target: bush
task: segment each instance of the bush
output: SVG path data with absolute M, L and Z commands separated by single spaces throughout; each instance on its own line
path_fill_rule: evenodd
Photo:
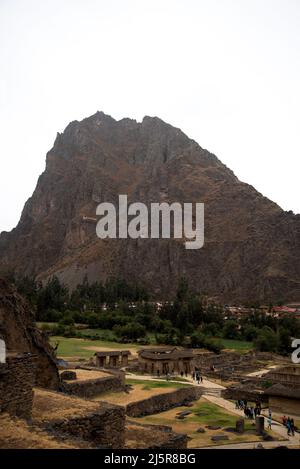
M 132 340 L 136 340 L 140 338 L 144 338 L 146 335 L 146 328 L 142 325 L 138 323 L 133 323 L 133 322 L 122 326 L 118 325 L 114 326 L 113 330 L 117 336 L 117 337 L 122 338 L 124 338 Z
M 221 333 L 219 325 L 216 323 L 208 323 L 210 324 L 205 324 L 202 329 L 202 330 L 205 335 L 213 337 L 220 336 Z
M 262 329 L 258 334 L 258 335 L 254 342 L 255 349 L 264 352 L 276 352 L 278 349 L 279 342 L 277 336 L 273 330 L 266 326 L 262 328 Z
M 204 334 L 198 331 L 196 331 L 190 338 L 190 346 L 193 348 L 205 348 L 215 353 L 220 353 L 220 352 L 223 348 L 221 341 L 214 339 L 209 338 L 204 335 Z
M 225 324 L 223 328 L 223 337 L 227 339 L 238 340 L 240 337 L 239 329 L 239 325 L 237 321 L 232 320 L 228 320 Z

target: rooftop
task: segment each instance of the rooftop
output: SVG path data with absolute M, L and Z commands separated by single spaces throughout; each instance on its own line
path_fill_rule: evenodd
M 176 347 L 168 349 L 164 348 L 143 349 L 139 351 L 139 356 L 146 359 L 159 360 L 174 360 L 182 358 L 190 359 L 194 357 L 193 351 L 186 349 L 178 349 Z
M 276 384 L 271 387 L 265 391 L 265 394 L 269 396 L 284 397 L 295 399 L 300 399 L 300 389 L 294 389 L 288 388 L 280 384 Z

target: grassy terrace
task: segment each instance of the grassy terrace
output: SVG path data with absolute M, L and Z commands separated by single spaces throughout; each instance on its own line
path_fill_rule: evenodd
M 133 386 L 136 385 L 142 385 L 142 390 L 147 390 L 159 388 L 179 388 L 189 386 L 188 384 L 184 384 L 179 382 L 177 382 L 159 381 L 151 381 L 150 379 L 144 382 L 144 384 L 142 380 L 128 378 L 125 383 Z
M 253 425 L 253 421 L 245 420 L 245 433 L 240 435 L 226 429 L 235 429 L 236 421 L 239 417 L 225 410 L 217 405 L 207 401 L 205 398 L 201 398 L 191 408 L 179 407 L 157 414 L 134 419 L 138 422 L 142 423 L 166 425 L 171 426 L 173 430 L 178 433 L 185 433 L 191 438 L 188 443 L 188 448 L 200 448 L 206 446 L 213 446 L 225 444 L 248 442 L 261 441 L 261 437 L 255 434 L 255 425 Z M 178 420 L 176 417 L 179 412 L 187 410 L 192 413 L 183 420 Z M 215 443 L 211 440 L 211 436 L 226 435 L 229 439 Z M 206 427 L 210 425 L 221 428 L 213 430 Z M 199 426 L 206 431 L 203 433 L 198 433 Z M 273 432 L 268 431 L 269 434 L 278 438 L 278 436 Z
M 133 352 L 142 347 L 140 344 L 131 343 L 127 344 L 123 344 L 113 341 L 112 331 L 108 331 L 97 329 L 93 330 L 88 329 L 80 331 L 83 335 L 89 335 L 91 332 L 95 334 L 100 334 L 107 337 L 107 339 L 98 339 L 94 340 L 81 338 L 69 338 L 57 336 L 52 336 L 50 339 L 51 344 L 54 345 L 59 342 L 57 355 L 62 358 L 67 357 L 88 358 L 92 356 L 96 351 L 100 351 L 102 349 L 115 349 L 126 350 L 128 349 Z M 247 342 L 234 340 L 220 339 L 226 349 L 238 351 L 242 353 L 245 353 L 253 348 L 253 344 L 251 342 Z M 152 337 L 151 344 L 155 342 Z
M 116 342 L 101 340 L 93 340 L 78 338 L 67 338 L 58 336 L 54 336 L 50 338 L 50 342 L 53 346 L 58 342 L 59 344 L 57 352 L 57 356 L 63 358 L 67 357 L 88 358 L 92 357 L 96 351 L 105 350 L 105 349 L 109 350 L 113 349 L 128 350 L 132 351 L 137 350 L 140 346 L 136 344 L 121 344 Z

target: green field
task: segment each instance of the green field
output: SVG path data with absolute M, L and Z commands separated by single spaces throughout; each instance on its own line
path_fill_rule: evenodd
M 55 345 L 58 341 L 59 345 L 57 351 L 57 356 L 62 358 L 67 357 L 89 358 L 93 356 L 95 352 L 94 350 L 89 350 L 88 347 L 104 347 L 110 349 L 130 350 L 139 348 L 139 345 L 135 344 L 121 344 L 116 342 L 101 340 L 93 340 L 74 338 L 67 338 L 58 336 L 50 337 L 50 344 Z
M 254 347 L 253 343 L 251 342 L 235 340 L 221 338 L 217 340 L 220 340 L 224 348 L 238 351 L 245 352 L 246 352 L 253 349 Z
M 92 329 L 88 328 L 84 329 L 79 328 L 78 331 L 83 338 L 70 338 L 53 336 L 49 338 L 52 345 L 59 342 L 58 351 L 57 353 L 58 357 L 67 357 L 90 358 L 96 351 L 86 349 L 90 347 L 104 347 L 110 349 L 119 349 L 124 350 L 128 349 L 135 350 L 142 347 L 144 345 L 132 343 L 126 344 L 119 343 L 116 341 L 116 337 L 113 331 L 102 329 Z M 244 353 L 253 349 L 253 343 L 244 341 L 232 340 L 220 338 L 220 340 L 224 348 L 237 351 Z M 155 338 L 153 334 L 148 334 L 148 338 L 151 344 L 155 344 Z M 42 328 L 46 324 L 51 327 L 52 323 L 37 323 L 38 327 Z M 99 336 L 99 339 L 90 340 L 89 336 L 95 337 Z M 88 336 L 85 340 L 84 336 Z
M 190 418 L 191 420 L 203 425 L 213 425 L 223 427 L 235 427 L 237 416 L 228 412 L 217 405 L 209 402 L 202 401 L 198 401 L 195 405 L 191 410 L 193 414 Z M 253 428 L 252 421 L 248 420 L 245 420 L 245 430 L 249 430 Z

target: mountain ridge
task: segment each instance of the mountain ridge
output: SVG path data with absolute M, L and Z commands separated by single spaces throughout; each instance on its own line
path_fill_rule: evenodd
M 54 273 L 72 288 L 86 276 L 91 280 L 103 280 L 112 275 L 143 282 L 156 297 L 167 297 L 173 292 L 180 277 L 186 276 L 193 287 L 222 301 L 273 300 L 284 298 L 295 300 L 300 298 L 300 216 L 285 212 L 276 204 L 265 197 L 248 184 L 239 181 L 231 169 L 227 168 L 215 155 L 204 149 L 180 130 L 156 117 L 145 116 L 141 122 L 127 118 L 118 120 L 98 111 L 91 116 L 80 121 L 72 121 L 62 133 L 58 133 L 53 146 L 46 156 L 46 168 L 39 178 L 33 195 L 26 202 L 18 225 L 10 233 L 2 232 L 0 236 L 0 269 L 33 276 L 45 280 Z M 205 246 L 199 251 L 186 252 L 181 240 L 153 240 L 149 239 L 127 240 L 101 240 L 96 237 L 95 226 L 85 221 L 83 217 L 95 217 L 96 206 L 101 202 L 116 202 L 118 194 L 128 194 L 129 201 L 154 202 L 205 202 Z

